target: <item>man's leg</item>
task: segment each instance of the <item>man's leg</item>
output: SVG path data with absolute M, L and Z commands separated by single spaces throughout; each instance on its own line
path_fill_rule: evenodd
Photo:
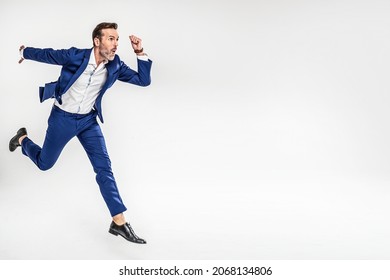
M 145 244 L 146 241 L 136 236 L 129 223 L 126 223 L 123 212 L 127 210 L 121 198 L 112 172 L 111 165 L 105 142 L 104 137 L 95 117 L 87 122 L 90 122 L 83 131 L 78 134 L 78 138 L 87 153 L 96 174 L 96 180 L 99 186 L 100 191 L 113 218 L 113 222 L 111 224 L 109 232 L 115 235 L 119 234 L 129 241 L 137 243 Z
M 99 125 L 94 118 L 93 124 L 88 126 L 89 127 L 77 135 L 88 156 L 96 174 L 96 180 L 99 186 L 102 195 L 112 216 L 113 217 L 127 210 L 120 196 L 111 167 L 111 163 L 109 157 L 106 147 L 104 138 Z
M 54 165 L 58 158 L 64 147 L 75 134 L 75 123 L 65 117 L 61 112 L 57 111 L 53 108 L 50 116 L 48 122 L 48 126 L 44 143 L 42 148 L 35 144 L 32 140 L 27 137 L 24 137 L 21 142 L 22 149 L 22 153 L 27 156 L 36 164 L 39 169 L 44 170 L 48 170 Z

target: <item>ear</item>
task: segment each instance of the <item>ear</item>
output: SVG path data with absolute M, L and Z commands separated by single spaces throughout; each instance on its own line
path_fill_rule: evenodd
M 99 38 L 95 37 L 97 38 L 94 38 L 94 40 L 95 46 L 99 46 L 100 42 Z

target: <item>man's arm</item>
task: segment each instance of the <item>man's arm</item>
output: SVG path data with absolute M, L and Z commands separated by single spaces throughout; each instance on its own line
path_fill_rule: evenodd
M 131 69 L 126 65 L 122 61 L 120 71 L 118 79 L 121 81 L 130 83 L 135 84 L 141 86 L 148 86 L 151 82 L 150 72 L 152 63 L 152 61 L 148 59 L 147 55 L 143 52 L 142 41 L 141 39 L 133 35 L 129 36 L 132 47 L 138 58 L 137 60 L 138 64 L 138 72 Z
M 28 59 L 49 64 L 62 65 L 66 64 L 71 56 L 75 49 L 73 48 L 66 50 L 67 49 L 59 50 L 55 50 L 50 48 L 42 49 L 22 46 L 21 45 L 19 49 L 21 56 L 20 61 L 19 59 L 19 64 L 23 62 L 26 59 Z
M 152 62 L 151 60 L 146 61 L 139 59 L 138 60 L 138 72 L 135 71 L 130 68 L 125 64 L 122 61 L 121 64 L 120 71 L 119 75 L 118 80 L 129 83 L 141 86 L 146 86 L 150 85 L 151 81 L 150 73 Z

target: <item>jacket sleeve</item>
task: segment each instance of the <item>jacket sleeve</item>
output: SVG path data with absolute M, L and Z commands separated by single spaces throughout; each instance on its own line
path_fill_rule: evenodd
M 59 65 L 63 65 L 67 63 L 70 59 L 75 50 L 75 48 L 56 50 L 50 48 L 40 49 L 41 48 L 26 47 L 23 51 L 23 57 L 26 59 L 32 60 L 44 63 Z
M 120 70 L 118 78 L 120 81 L 129 83 L 141 86 L 146 86 L 150 85 L 151 81 L 151 77 L 150 74 L 152 62 L 151 60 L 146 61 L 138 59 L 137 58 L 138 68 L 138 72 L 135 71 L 130 68 L 123 62 L 121 62 Z

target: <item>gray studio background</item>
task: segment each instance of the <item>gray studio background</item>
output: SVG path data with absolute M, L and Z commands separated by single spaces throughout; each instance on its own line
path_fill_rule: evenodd
M 0 259 L 388 259 L 390 255 L 389 197 L 390 175 L 390 84 L 390 2 L 385 0 L 289 1 L 285 0 L 241 1 L 204 0 L 198 1 L 45 1 L 5 1 L 0 4 L 1 43 L 0 88 Z M 87 156 L 76 138 L 67 145 L 54 168 L 46 172 L 39 171 L 18 149 L 14 154 L 8 151 L 8 141 L 22 125 L 27 127 L 30 138 L 42 145 L 52 101 L 39 104 L 37 87 L 58 78 L 60 67 L 27 61 L 17 65 L 19 45 L 56 48 L 91 47 L 91 31 L 100 21 L 116 21 L 119 25 L 120 42 L 118 54 L 131 68 L 137 65 L 128 38 L 132 33 L 142 38 L 145 50 L 153 61 L 152 86 L 143 88 L 117 82 L 106 94 L 103 103 L 105 122 L 102 126 L 119 188 L 128 208 L 126 215 L 137 233 L 149 242 L 146 246 L 135 245 L 107 233 L 110 217 L 99 191 Z

